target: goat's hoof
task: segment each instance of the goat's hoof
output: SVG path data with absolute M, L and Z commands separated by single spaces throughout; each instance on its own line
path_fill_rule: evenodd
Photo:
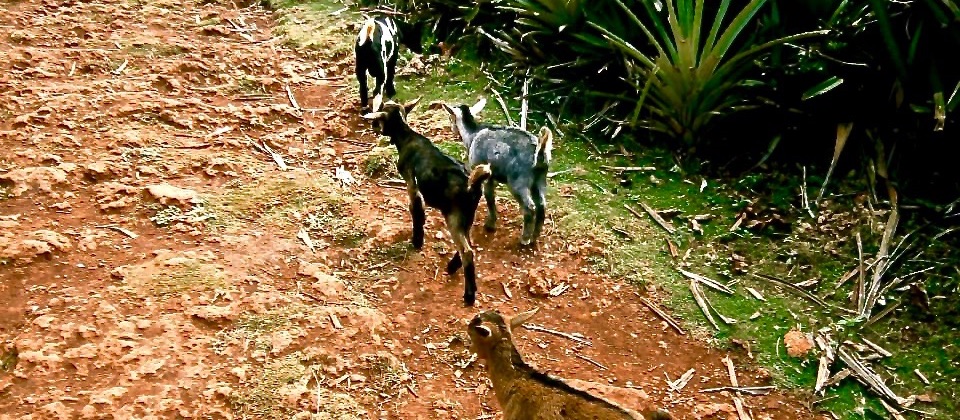
M 465 307 L 466 306 L 474 306 L 475 302 L 476 299 L 475 294 L 465 294 L 463 297 Z
M 456 273 L 462 266 L 462 262 L 459 260 L 452 260 L 447 264 L 446 271 L 447 275 L 452 275 Z
M 492 232 L 496 231 L 496 227 L 495 223 L 485 223 L 484 225 L 484 229 L 488 232 Z
M 520 243 L 521 246 L 524 247 L 528 247 L 532 245 L 534 241 L 533 240 L 532 238 L 521 238 Z

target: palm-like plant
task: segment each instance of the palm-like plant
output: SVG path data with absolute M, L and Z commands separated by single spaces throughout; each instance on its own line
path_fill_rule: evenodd
M 666 0 L 666 20 L 652 2 L 642 1 L 643 20 L 621 0 L 612 0 L 620 7 L 643 38 L 629 40 L 597 22 L 589 21 L 589 25 L 598 31 L 625 55 L 628 81 L 636 90 L 637 96 L 621 95 L 619 99 L 632 101 L 633 109 L 629 117 L 621 123 L 631 127 L 642 127 L 661 132 L 689 144 L 696 142 L 715 117 L 741 108 L 746 104 L 742 98 L 734 94 L 734 90 L 748 84 L 743 75 L 754 66 L 753 60 L 775 46 L 827 33 L 827 31 L 811 31 L 754 44 L 741 39 L 752 18 L 761 10 L 766 0 L 751 0 L 728 23 L 724 20 L 730 8 L 731 0 L 721 0 L 710 23 L 704 8 L 705 0 Z M 648 43 L 652 48 L 652 53 L 638 49 L 638 41 Z

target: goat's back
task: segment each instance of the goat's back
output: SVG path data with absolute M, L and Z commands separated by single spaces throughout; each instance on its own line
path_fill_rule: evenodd
M 411 176 L 415 177 L 420 192 L 428 206 L 435 208 L 446 214 L 454 205 L 463 206 L 468 211 L 475 210 L 480 198 L 480 190 L 471 194 L 468 185 L 468 173 L 463 164 L 445 154 L 427 139 L 419 136 L 413 141 L 400 149 L 397 163 L 398 171 L 404 176 Z M 450 197 L 457 203 L 449 202 Z
M 610 402 L 569 386 L 560 380 L 543 374 L 537 373 L 525 379 L 519 380 L 510 394 L 507 401 L 502 401 L 505 420 L 619 420 L 636 420 L 644 418 Z
M 486 163 L 490 163 L 494 178 L 501 182 L 507 182 L 511 178 L 523 174 L 529 173 L 535 166 L 538 138 L 532 134 L 517 128 L 494 126 L 482 126 L 473 137 L 468 152 L 470 166 Z

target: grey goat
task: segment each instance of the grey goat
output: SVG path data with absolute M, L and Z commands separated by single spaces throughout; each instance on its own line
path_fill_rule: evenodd
M 490 231 L 495 230 L 497 215 L 495 200 L 495 187 L 498 182 L 507 184 L 523 213 L 523 229 L 520 241 L 521 245 L 528 245 L 536 241 L 541 232 L 546 213 L 547 173 L 551 158 L 553 133 L 545 126 L 541 128 L 538 136 L 518 128 L 477 123 L 477 117 L 487 101 L 482 97 L 474 106 L 441 104 L 450 116 L 453 131 L 460 137 L 467 151 L 467 168 L 482 164 L 490 164 L 493 177 L 484 184 L 484 194 L 489 212 L 483 226 Z

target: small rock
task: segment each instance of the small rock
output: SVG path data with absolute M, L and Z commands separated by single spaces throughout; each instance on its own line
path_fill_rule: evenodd
M 789 356 L 797 358 L 804 358 L 813 348 L 814 344 L 812 338 L 806 334 L 794 329 L 788 332 L 784 337 L 784 344 L 787 350 Z
M 5 184 L 13 184 L 8 193 L 16 198 L 25 192 L 35 188 L 48 193 L 52 192 L 55 185 L 66 183 L 67 179 L 67 172 L 62 169 L 50 167 L 28 167 L 14 170 L 4 174 L 0 175 L 0 185 Z
M 196 203 L 197 195 L 196 191 L 180 188 L 166 183 L 147 186 L 145 189 L 150 195 L 164 205 L 179 205 L 184 207 L 188 207 Z

